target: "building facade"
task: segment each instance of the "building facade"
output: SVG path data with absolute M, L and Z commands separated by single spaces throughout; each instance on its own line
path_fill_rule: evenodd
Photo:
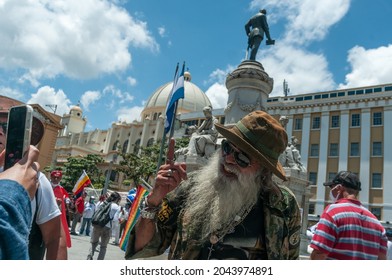
M 297 147 L 301 153 L 301 161 L 308 171 L 308 179 L 311 183 L 311 195 L 309 205 L 309 214 L 319 216 L 329 202 L 329 192 L 322 183 L 332 178 L 339 170 L 349 170 L 359 175 L 362 185 L 360 199 L 365 206 L 381 220 L 387 223 L 392 222 L 392 188 L 388 184 L 392 179 L 392 156 L 392 128 L 388 121 L 392 116 L 392 84 L 380 85 L 280 97 L 268 97 L 266 110 L 277 118 L 284 115 L 290 118 L 286 128 L 289 137 L 294 136 L 300 141 Z M 60 136 L 56 145 L 57 161 L 61 161 L 61 153 L 69 155 L 88 153 L 92 152 L 101 154 L 107 162 L 116 160 L 118 150 L 129 152 L 137 152 L 139 146 L 147 146 L 158 141 L 163 129 L 163 115 L 171 86 L 169 82 L 153 93 L 142 113 L 142 121 L 130 123 L 115 123 L 106 131 L 85 132 L 69 136 Z M 189 125 L 200 124 L 204 117 L 201 108 L 211 104 L 204 93 L 189 81 L 185 82 L 185 98 L 179 110 L 178 118 L 180 122 L 180 128 L 175 135 L 180 136 Z M 222 124 L 225 120 L 224 108 L 213 109 L 213 114 Z M 192 92 L 195 87 L 198 98 L 187 100 L 187 92 Z
M 392 221 L 392 188 L 388 184 L 392 179 L 391 167 L 392 161 L 392 126 L 388 121 L 392 116 L 392 84 L 373 86 L 285 97 L 273 98 L 268 99 L 268 111 L 273 115 L 289 115 L 287 130 L 289 136 L 294 135 L 299 141 L 302 160 L 308 171 L 308 178 L 311 183 L 310 214 L 320 215 L 329 199 L 329 190 L 323 186 L 323 182 L 330 180 L 339 170 L 350 170 L 358 175 L 363 185 L 359 200 L 382 221 Z

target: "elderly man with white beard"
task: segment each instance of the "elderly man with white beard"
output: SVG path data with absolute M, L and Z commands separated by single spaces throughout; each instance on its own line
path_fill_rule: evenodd
M 226 139 L 222 141 L 221 148 L 210 160 L 207 166 L 198 171 L 190 173 L 187 179 L 186 164 L 172 162 L 161 166 L 158 172 L 154 188 L 147 197 L 138 221 L 131 234 L 125 255 L 125 259 L 139 259 L 161 254 L 170 246 L 169 259 L 250 259 L 290 260 L 299 258 L 300 228 L 300 211 L 294 195 L 287 187 L 277 185 L 272 179 L 273 174 L 286 181 L 284 170 L 278 160 L 280 154 L 285 150 L 288 140 L 287 134 L 281 124 L 270 115 L 262 111 L 256 111 L 249 114 L 232 127 L 216 124 L 216 129 Z

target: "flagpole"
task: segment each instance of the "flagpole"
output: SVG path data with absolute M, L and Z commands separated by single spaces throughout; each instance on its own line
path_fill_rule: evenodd
M 170 139 L 173 137 L 174 133 L 174 126 L 176 118 L 178 103 L 178 99 L 175 103 L 174 114 L 173 112 L 173 117 L 170 129 L 170 132 L 168 140 L 168 144 L 169 146 Z
M 161 142 L 160 152 L 157 165 L 157 168 L 156 173 L 160 167 L 162 163 L 163 153 L 166 136 L 165 128 L 164 126 L 163 130 Z M 178 73 L 179 67 L 179 63 L 177 63 L 175 73 L 173 80 L 173 87 L 176 82 L 176 78 Z M 167 101 L 170 102 L 170 100 Z M 166 112 L 165 113 L 166 115 Z
M 99 199 L 99 196 L 95 188 L 91 182 L 90 184 L 93 189 L 94 193 L 95 193 L 97 198 Z

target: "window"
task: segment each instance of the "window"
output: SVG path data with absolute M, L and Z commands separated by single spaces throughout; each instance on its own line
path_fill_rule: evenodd
M 320 129 L 320 117 L 314 117 L 312 121 L 312 129 Z
M 375 126 L 382 125 L 382 112 L 374 112 L 373 115 L 373 125 Z
M 370 209 L 369 209 L 372 214 L 375 215 L 378 220 L 381 220 L 381 208 L 379 207 L 370 207 Z
M 382 142 L 373 142 L 372 147 L 372 155 L 375 156 L 382 156 Z
M 331 127 L 334 128 L 338 128 L 340 124 L 340 116 L 338 115 L 333 115 L 331 118 Z
M 360 125 L 360 114 L 352 114 L 351 119 L 351 126 L 354 127 L 359 127 Z
M 149 147 L 153 145 L 154 143 L 154 138 L 150 138 L 147 143 L 147 147 Z
M 371 188 L 375 188 L 379 189 L 382 188 L 382 174 L 380 173 L 372 173 L 372 183 Z
M 120 141 L 116 140 L 113 145 L 112 148 L 112 150 L 117 150 L 117 149 L 119 146 L 119 142 Z
M 128 147 L 129 140 L 127 140 L 123 143 L 122 152 L 124 155 L 127 151 L 127 147 Z
M 335 178 L 336 174 L 335 172 L 330 172 L 328 173 L 328 177 L 327 181 L 329 182 L 333 180 Z
M 337 157 L 339 153 L 339 147 L 338 143 L 330 143 L 329 152 L 329 156 L 333 157 Z
M 317 184 L 317 172 L 309 172 L 309 180 L 310 184 L 315 185 Z
M 294 124 L 294 130 L 302 130 L 302 123 L 303 119 L 295 119 Z
M 141 139 L 140 139 L 136 140 L 136 141 L 134 145 L 133 153 L 136 154 L 139 152 L 140 147 Z
M 315 203 L 309 203 L 309 214 L 315 214 Z
M 311 144 L 310 151 L 310 156 L 313 157 L 318 157 L 319 155 L 319 144 Z
M 350 143 L 350 156 L 360 156 L 359 143 L 357 142 L 352 142 L 354 143 Z

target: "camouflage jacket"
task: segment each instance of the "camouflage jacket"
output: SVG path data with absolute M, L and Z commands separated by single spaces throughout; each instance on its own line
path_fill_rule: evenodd
M 170 247 L 168 259 L 206 259 L 202 252 L 206 247 L 205 241 L 201 242 L 197 235 L 186 234 L 184 223 L 183 206 L 187 196 L 187 191 L 193 184 L 192 180 L 190 179 L 181 184 L 177 189 L 167 195 L 157 216 L 156 231 L 155 235 L 151 241 L 139 252 L 134 252 L 134 246 L 135 234 L 132 232 L 127 245 L 127 249 L 125 255 L 125 259 L 134 259 L 145 258 L 163 254 L 168 247 Z M 273 191 L 265 193 L 260 197 L 262 201 L 259 218 L 264 227 L 264 238 L 263 242 L 265 249 L 263 254 L 253 254 L 249 253 L 246 258 L 251 259 L 288 260 L 294 260 L 299 258 L 300 233 L 300 213 L 298 204 L 292 192 L 287 188 L 283 186 L 279 186 Z M 257 251 L 257 243 L 253 248 L 249 248 L 252 252 Z M 234 256 L 226 255 L 227 258 L 237 258 Z M 253 214 L 252 219 L 258 218 Z M 264 213 L 264 217 L 260 217 L 261 213 Z

